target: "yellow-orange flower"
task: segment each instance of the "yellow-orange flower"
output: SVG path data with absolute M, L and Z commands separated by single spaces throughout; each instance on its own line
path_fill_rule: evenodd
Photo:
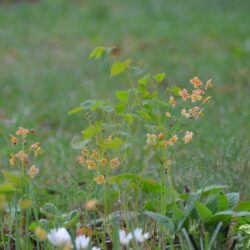
M 35 142 L 37 143 L 32 144 L 30 148 L 30 150 L 37 150 L 38 146 L 39 148 L 40 142 Z
M 184 136 L 183 139 L 183 140 L 185 144 L 191 142 L 193 137 L 193 132 L 189 131 L 186 131 Z
M 22 127 L 19 127 L 17 131 L 16 130 L 16 134 L 23 137 L 23 138 L 27 137 L 27 136 L 29 132 L 29 130 Z
M 111 167 L 113 169 L 115 169 L 119 167 L 120 166 L 120 162 L 118 158 L 115 158 L 110 161 Z
M 199 113 L 200 109 L 199 107 L 194 107 L 190 109 L 189 109 L 188 113 L 189 113 L 191 118 L 195 118 L 199 117 Z
M 212 80 L 213 79 L 209 79 L 206 83 L 205 86 L 205 90 L 207 90 L 209 88 L 213 87 Z
M 98 202 L 96 199 L 92 199 L 88 201 L 87 201 L 85 205 L 85 207 L 87 210 L 91 210 L 95 207 Z
M 164 139 L 165 135 L 164 133 L 163 133 L 159 133 L 157 137 L 159 137 L 157 138 L 161 140 Z
M 16 159 L 14 155 L 12 153 L 10 158 L 9 161 L 9 162 L 11 166 L 15 166 L 16 164 Z
M 89 154 L 89 152 L 88 147 L 87 149 L 86 147 L 82 149 L 81 154 L 84 156 L 88 156 Z
M 16 155 L 15 153 L 15 157 L 21 160 L 22 161 L 26 161 L 28 159 L 28 155 L 23 151 L 19 151 Z
M 91 157 L 96 160 L 100 159 L 99 158 L 99 156 L 96 150 L 94 148 L 92 151 Z
M 83 164 L 85 164 L 86 160 L 84 156 L 81 155 L 77 157 L 77 162 L 82 165 Z
M 34 165 L 32 165 L 28 172 L 28 175 L 32 178 L 34 178 L 35 175 L 39 173 L 39 169 Z
M 156 143 L 156 136 L 157 135 L 148 133 L 146 134 L 147 138 L 147 144 L 150 145 L 155 145 Z
M 179 95 L 182 97 L 183 101 L 186 101 L 189 97 L 190 99 L 190 95 L 186 89 L 181 90 L 179 91 Z
M 35 233 L 41 240 L 45 240 L 47 236 L 47 232 L 45 230 L 40 227 L 36 227 L 34 233 L 35 231 Z
M 169 104 L 173 106 L 174 107 L 175 107 L 177 103 L 175 98 L 172 96 L 169 98 Z
M 11 134 L 11 138 L 10 139 L 11 143 L 13 146 L 17 144 L 18 142 L 18 141 L 17 137 L 16 137 L 12 135 Z
M 201 96 L 200 92 L 196 92 L 192 94 L 191 95 L 191 99 L 193 103 L 197 101 L 201 101 L 202 100 L 202 96 Z
M 100 185 L 104 183 L 105 182 L 105 178 L 104 175 L 99 175 L 101 176 L 98 176 L 94 179 L 96 183 Z
M 101 160 L 100 158 L 100 163 L 102 167 L 105 167 L 108 163 L 108 159 L 106 158 L 102 158 Z
M 188 113 L 186 109 L 182 109 L 181 111 L 181 115 L 185 117 L 186 118 L 190 118 L 190 116 L 189 111 Z
M 193 94 L 200 95 L 205 94 L 205 91 L 201 89 L 196 89 L 192 91 Z
M 169 145 L 172 145 L 178 141 L 178 139 L 177 135 L 175 135 L 171 137 L 169 141 Z
M 209 102 L 212 97 L 210 96 L 209 96 L 205 98 L 202 103 L 205 104 Z
M 39 147 L 35 150 L 35 157 L 40 156 L 38 155 L 42 155 L 42 149 L 43 148 Z
M 86 164 L 89 170 L 90 169 L 96 169 L 97 167 L 96 163 L 92 160 L 86 160 Z
M 190 80 L 190 83 L 195 87 L 193 88 L 198 88 L 202 85 L 202 81 L 197 77 L 194 77 L 194 78 Z
M 166 117 L 170 118 L 171 117 L 171 113 L 169 112 L 167 112 L 165 113 Z

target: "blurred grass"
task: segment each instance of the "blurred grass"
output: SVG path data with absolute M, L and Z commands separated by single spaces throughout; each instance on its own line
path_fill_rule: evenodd
M 122 86 L 120 79 L 109 79 L 108 62 L 102 64 L 87 61 L 88 53 L 97 45 L 118 46 L 121 50 L 121 57 L 146 62 L 152 71 L 166 71 L 169 81 L 183 87 L 192 76 L 197 75 L 204 79 L 213 78 L 216 85 L 213 95 L 214 100 L 207 110 L 205 119 L 197 124 L 195 139 L 191 146 L 183 149 L 180 154 L 180 158 L 176 160 L 176 175 L 181 187 L 186 184 L 194 187 L 202 185 L 206 179 L 212 183 L 218 182 L 230 185 L 233 190 L 241 190 L 245 196 L 250 192 L 249 179 L 250 162 L 249 157 L 250 147 L 249 138 L 250 124 L 249 113 L 250 101 L 249 97 L 250 89 L 250 35 L 249 16 L 250 2 L 246 0 L 235 1 L 231 0 L 203 0 L 181 1 L 148 0 L 132 1 L 91 0 L 85 1 L 46 0 L 33 2 L 15 1 L 0 4 L 0 106 L 1 116 L 16 120 L 14 127 L 21 126 L 34 127 L 41 132 L 46 150 L 43 171 L 48 178 L 47 182 L 59 183 L 64 186 L 64 179 L 58 174 L 71 167 L 74 161 L 75 153 L 70 147 L 70 139 L 79 132 L 83 124 L 79 117 L 67 117 L 66 112 L 85 99 L 92 97 L 106 98 L 111 96 L 114 91 Z M 50 174 L 52 168 L 55 175 Z

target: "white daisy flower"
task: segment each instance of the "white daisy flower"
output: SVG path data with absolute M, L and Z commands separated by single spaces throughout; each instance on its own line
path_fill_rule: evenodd
M 125 246 L 128 245 L 132 238 L 133 238 L 132 233 L 128 233 L 127 235 L 125 230 L 119 230 L 119 233 L 120 243 Z
M 51 229 L 47 236 L 47 237 L 51 244 L 57 247 L 65 246 L 66 244 L 70 244 L 71 242 L 71 238 L 68 232 L 65 228 L 59 228 L 57 229 Z
M 92 247 L 92 250 L 101 250 L 101 248 L 97 247 L 93 246 L 95 247 Z
M 141 243 L 148 239 L 149 237 L 149 233 L 144 233 L 143 235 L 142 231 L 143 233 L 143 229 L 139 228 L 136 228 L 133 233 L 134 236 L 136 241 L 140 243 Z
M 86 235 L 80 235 L 76 237 L 75 244 L 77 250 L 86 249 L 88 247 L 90 240 L 90 238 L 85 236 Z

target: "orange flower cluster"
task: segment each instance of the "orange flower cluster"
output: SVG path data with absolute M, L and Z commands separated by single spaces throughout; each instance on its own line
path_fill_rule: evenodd
M 211 98 L 211 96 L 206 96 L 205 98 L 206 91 L 213 86 L 211 78 L 210 80 L 208 80 L 204 85 L 203 83 L 198 77 L 194 77 L 194 78 L 190 80 L 190 82 L 193 86 L 194 89 L 189 92 L 186 88 L 179 90 L 178 94 L 182 99 L 185 102 L 189 100 L 190 98 L 191 103 L 199 102 L 200 100 L 201 104 L 205 104 L 209 102 Z M 164 133 L 160 133 L 159 135 L 147 133 L 146 135 L 147 137 L 147 144 L 152 146 L 159 145 L 163 145 L 166 147 L 174 145 L 178 140 L 178 136 L 177 135 L 173 135 L 172 137 L 167 140 L 163 139 L 165 138 L 165 134 Z M 181 115 L 185 117 L 185 118 L 189 118 L 192 119 L 201 117 L 203 114 L 203 108 L 198 106 L 197 106 L 187 109 L 183 108 L 181 111 Z M 191 142 L 193 137 L 193 132 L 189 131 L 186 131 L 183 136 L 183 140 L 185 144 Z M 169 103 L 172 107 L 176 107 L 177 103 L 177 102 L 175 98 L 176 97 L 170 96 L 168 104 Z M 171 118 L 172 114 L 168 111 L 166 111 L 165 114 L 166 118 Z M 158 139 L 159 140 L 164 140 L 162 141 L 158 143 Z
M 118 158 L 116 157 L 110 160 L 106 157 L 104 157 L 95 149 L 91 150 L 91 151 L 86 147 L 81 150 L 81 154 L 77 157 L 77 162 L 81 165 L 85 165 L 90 170 L 96 170 L 99 174 L 99 172 L 103 172 L 103 168 L 108 166 L 112 169 L 116 169 L 120 166 L 120 162 Z M 105 181 L 105 176 L 102 174 L 94 178 L 94 181 L 98 184 L 100 185 L 104 183 Z M 110 140 L 110 138 L 107 139 Z
M 186 118 L 192 118 L 190 119 L 196 118 L 200 118 L 198 117 L 202 116 L 203 112 L 202 114 L 202 109 L 199 108 L 201 107 L 194 107 L 192 108 L 187 111 L 186 109 L 182 109 L 181 112 L 182 116 L 184 116 Z
M 22 127 L 19 127 L 16 132 L 17 136 L 11 135 L 10 136 L 10 142 L 12 146 L 16 146 L 20 143 L 21 148 L 19 151 L 11 153 L 10 156 L 9 162 L 11 166 L 21 168 L 28 167 L 30 163 L 31 162 L 40 155 L 42 155 L 42 149 L 39 142 L 34 143 L 29 146 L 28 147 L 29 143 L 26 140 L 29 134 L 34 134 L 34 129 L 30 130 Z M 34 164 L 28 169 L 27 174 L 28 175 L 32 178 L 36 175 L 38 174 L 39 170 Z
M 165 137 L 165 134 L 161 132 L 161 133 L 157 134 L 159 135 L 147 133 L 146 135 L 147 137 L 147 144 L 150 146 L 155 146 L 159 141 L 159 145 L 164 145 L 165 147 L 169 145 L 174 145 L 178 140 L 178 139 L 177 135 L 172 136 L 172 137 L 168 140 L 163 141 Z
M 38 174 L 39 170 L 35 165 L 32 165 L 28 172 L 28 174 L 31 178 L 35 178 L 33 177 Z
M 184 143 L 186 144 L 192 141 L 193 136 L 193 132 L 189 131 L 186 131 L 183 139 Z
M 186 89 L 181 90 L 179 91 L 179 95 L 182 97 L 183 101 L 186 101 L 189 97 L 190 99 L 190 95 Z
M 16 130 L 16 135 L 18 135 L 24 138 L 26 138 L 30 131 L 29 130 L 22 127 L 19 127 L 17 131 Z
M 190 82 L 193 86 L 195 88 L 190 95 L 187 90 L 188 89 L 184 89 L 179 91 L 179 95 L 181 96 L 183 101 L 187 101 L 190 97 L 193 103 L 197 101 L 202 101 L 203 99 L 203 104 L 206 104 L 211 98 L 211 96 L 209 96 L 205 98 L 203 98 L 203 96 L 207 90 L 213 86 L 212 81 L 211 79 L 207 81 L 203 89 L 201 88 L 203 85 L 202 81 L 197 77 L 194 77 L 194 78 L 190 80 Z M 168 102 L 172 102 L 172 97 L 170 97 L 170 101 Z
M 175 144 L 178 140 L 178 136 L 176 135 L 172 136 L 169 140 L 164 141 L 164 146 L 166 147 L 170 145 L 171 146 Z

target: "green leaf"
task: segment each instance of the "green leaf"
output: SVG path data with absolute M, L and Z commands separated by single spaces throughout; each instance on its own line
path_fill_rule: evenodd
M 211 210 L 209 209 L 203 204 L 197 201 L 195 201 L 195 207 L 198 214 L 202 222 L 206 222 L 210 217 L 212 217 L 213 214 Z
M 84 110 L 89 110 L 94 111 L 99 108 L 100 109 L 107 112 L 110 112 L 114 110 L 112 105 L 110 105 L 110 101 L 108 100 L 95 100 L 89 99 L 85 101 L 80 104 L 80 107 Z
M 134 123 L 134 118 L 132 114 L 128 113 L 124 115 L 124 117 L 127 122 L 129 126 L 132 125 L 133 121 Z
M 185 218 L 185 212 L 184 208 L 183 210 L 176 206 L 177 207 L 173 207 L 173 219 L 176 225 L 180 225 L 183 221 Z
M 227 221 L 233 218 L 239 217 L 243 217 L 250 216 L 250 212 L 248 211 L 235 212 L 231 210 L 229 210 L 225 211 L 219 212 L 215 214 L 210 218 L 209 222 L 220 221 Z
M 156 212 L 160 206 L 161 204 L 159 199 L 150 199 L 146 201 L 144 205 L 144 209 L 149 211 Z
M 91 110 L 94 111 L 98 108 L 102 110 L 103 111 L 108 112 L 112 112 L 114 111 L 114 107 L 111 105 L 109 100 L 103 101 L 105 100 L 97 100 L 95 104 L 91 106 Z
M 219 193 L 211 194 L 208 198 L 208 199 L 206 203 L 206 206 L 214 213 L 228 209 L 228 201 L 226 195 L 223 193 L 217 192 Z
M 44 206 L 40 207 L 40 212 L 49 219 L 53 219 L 58 218 L 62 215 L 61 214 L 55 205 L 51 203 L 48 203 L 44 204 Z
M 145 67 L 132 66 L 131 68 L 132 72 L 132 76 L 137 77 L 145 72 Z
M 183 225 L 186 221 L 194 209 L 195 207 L 194 205 L 196 200 L 197 201 L 200 197 L 200 195 L 192 194 L 190 194 L 187 201 L 188 206 L 185 209 L 185 215 L 183 219 L 182 219 L 178 225 L 178 226 L 177 230 L 179 231 L 183 226 Z
M 233 209 L 237 207 L 240 197 L 239 193 L 229 193 L 225 196 L 227 196 L 228 203 L 228 207 L 229 209 Z
M 41 226 L 39 222 L 31 222 L 33 223 L 29 224 L 28 229 L 30 231 L 34 231 L 36 228 Z
M 121 102 L 126 103 L 127 103 L 129 94 L 128 91 L 117 91 L 116 94 L 117 97 Z
M 171 232 L 174 232 L 175 228 L 175 226 L 173 222 L 170 218 L 154 212 L 149 211 L 145 211 L 143 214 L 150 218 L 156 222 L 160 225 L 164 226 L 167 229 Z
M 85 101 L 80 104 L 81 107 L 85 110 L 89 110 L 95 105 L 96 105 L 97 100 L 96 102 L 96 100 L 89 99 Z
M 123 73 L 128 67 L 131 62 L 131 59 L 129 59 L 123 62 L 121 61 L 116 61 L 111 67 L 111 77 L 119 75 Z
M 0 186 L 0 193 L 11 193 L 16 191 L 16 189 L 14 185 L 8 182 L 3 182 L 5 183 L 1 183 Z
M 148 114 L 149 113 L 142 110 L 138 110 L 140 111 L 137 111 L 138 115 L 142 118 L 147 121 L 151 121 L 152 120 L 150 115 Z
M 181 89 L 177 86 L 173 86 L 171 87 L 166 89 L 166 93 L 170 92 L 171 93 L 175 95 L 175 96 L 179 96 L 179 92 Z
M 138 80 L 138 84 L 141 85 L 146 86 L 147 85 L 149 80 L 152 78 L 150 77 L 152 76 L 149 75 L 145 76 L 142 78 Z
M 94 59 L 99 59 L 103 55 L 105 51 L 105 47 L 101 46 L 97 47 L 90 53 L 90 54 L 88 58 L 89 59 L 96 58 Z
M 115 107 L 116 112 L 120 114 L 124 112 L 126 108 L 126 105 L 122 103 L 118 103 Z
M 72 115 L 78 113 L 83 110 L 83 107 L 79 106 L 78 106 L 74 108 L 67 113 L 68 115 Z
M 81 137 L 77 136 L 73 138 L 71 142 L 71 144 L 72 148 L 77 149 L 83 149 L 88 143 L 92 141 L 91 139 L 82 140 Z
M 106 104 L 101 107 L 99 108 L 102 110 L 106 112 L 113 112 L 114 110 L 114 109 L 113 105 L 109 104 Z
M 162 100 L 157 100 L 157 102 L 161 105 L 165 107 L 169 107 L 169 103 L 168 102 L 160 101 Z
M 159 73 L 153 76 L 155 80 L 156 79 L 158 82 L 162 82 L 165 78 L 166 74 L 165 76 L 165 73 Z
M 70 212 L 66 217 L 66 219 L 64 223 L 63 224 L 64 227 L 69 228 L 73 226 L 79 221 L 80 215 L 79 211 L 78 210 L 74 210 Z
M 91 125 L 83 131 L 81 132 L 83 135 L 85 139 L 87 139 L 91 138 L 102 131 L 102 122 L 100 121 L 99 121 L 95 122 L 95 123 Z
M 27 183 L 27 178 L 25 177 L 22 178 L 19 171 L 3 171 L 4 179 L 6 180 L 15 186 L 20 186 L 26 183 Z
M 224 185 L 210 185 L 198 190 L 195 194 L 200 195 L 202 196 L 200 197 L 204 197 L 206 196 L 211 192 L 220 191 L 220 190 L 228 188 L 228 186 Z
M 92 110 L 90 111 L 94 111 L 98 108 L 101 108 L 103 104 L 104 106 L 105 104 L 105 102 L 101 100 L 96 100 L 96 102 L 92 104 L 90 108 Z
M 118 137 L 116 137 L 110 141 L 103 146 L 107 148 L 109 149 L 120 148 L 124 143 L 122 139 Z
M 236 208 L 235 207 L 235 211 L 238 211 L 236 212 L 241 211 L 250 211 L 250 201 L 239 201 L 239 202 Z

